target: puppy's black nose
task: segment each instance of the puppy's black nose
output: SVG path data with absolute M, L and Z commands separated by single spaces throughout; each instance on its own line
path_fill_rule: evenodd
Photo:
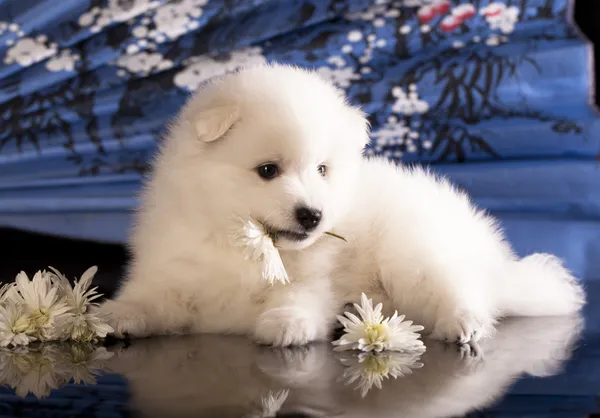
M 318 225 L 322 217 L 322 212 L 319 210 L 303 206 L 296 209 L 296 218 L 298 222 L 302 227 L 308 231 L 315 229 Z

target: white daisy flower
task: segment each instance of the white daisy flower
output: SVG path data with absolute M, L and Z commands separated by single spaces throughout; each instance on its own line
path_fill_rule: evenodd
M 0 307 L 0 347 L 27 345 L 35 340 L 36 326 L 34 321 L 25 313 L 20 305 L 9 302 Z
M 79 280 L 75 280 L 73 288 L 68 279 L 57 270 L 52 267 L 49 268 L 54 272 L 53 283 L 59 290 L 60 294 L 68 305 L 69 311 L 56 326 L 61 329 L 62 339 L 69 339 L 81 342 L 94 342 L 101 338 L 105 338 L 107 334 L 114 331 L 98 313 L 88 313 L 88 307 L 96 305 L 93 301 L 102 296 L 97 291 L 97 287 L 89 289 L 93 278 L 97 271 L 97 267 L 93 266 L 84 272 Z
M 89 306 L 94 305 L 93 301 L 102 296 L 101 294 L 97 293 L 97 287 L 90 289 L 89 288 L 94 277 L 98 270 L 97 266 L 93 266 L 84 272 L 79 280 L 75 280 L 74 286 L 72 287 L 68 279 L 53 267 L 48 267 L 53 271 L 54 275 L 52 278 L 53 283 L 58 287 L 60 295 L 65 298 L 65 302 L 70 306 L 71 310 L 75 313 L 86 313 Z
M 95 342 L 100 339 L 105 338 L 107 334 L 111 333 L 115 330 L 109 325 L 98 314 L 92 313 L 77 313 L 67 315 L 63 321 L 59 325 L 62 331 L 62 339 L 65 340 L 69 339 L 74 341 L 83 342 Z
M 15 286 L 11 293 L 11 298 L 15 303 L 22 306 L 25 313 L 29 315 L 31 319 L 35 324 L 37 329 L 36 338 L 43 340 L 51 340 L 57 337 L 57 333 L 54 325 L 62 320 L 69 309 L 67 305 L 60 296 L 57 287 L 52 286 L 51 278 L 52 274 L 45 271 L 38 271 L 30 282 L 28 277 L 24 272 L 20 272 L 15 279 Z
M 14 297 L 14 282 L 12 283 L 7 283 L 1 286 L 0 289 L 0 305 L 2 305 L 8 302 L 8 301 L 12 301 Z
M 246 258 L 256 262 L 262 262 L 262 278 L 272 284 L 276 281 L 284 283 L 290 282 L 278 250 L 275 246 L 272 239 L 262 224 L 254 220 L 250 219 L 246 221 L 242 221 L 242 225 L 241 229 L 233 234 L 234 243 L 235 245 L 244 247 L 244 251 Z
M 88 313 L 88 309 L 100 295 L 96 288 L 88 289 L 98 268 L 92 267 L 85 272 L 73 288 L 64 275 L 52 268 L 54 272 L 38 271 L 31 281 L 23 271 L 17 275 L 15 282 L 0 288 L 0 346 L 27 344 L 34 339 L 45 341 L 71 339 L 78 341 L 93 342 L 104 337 L 113 330 L 98 313 Z
M 333 342 L 336 351 L 355 350 L 380 352 L 384 350 L 405 351 L 424 351 L 425 347 L 418 333 L 425 328 L 418 325 L 413 325 L 412 321 L 404 321 L 405 315 L 399 316 L 396 310 L 391 318 L 384 318 L 381 312 L 383 307 L 381 303 L 373 307 L 372 299 L 368 299 L 363 292 L 361 298 L 361 305 L 354 304 L 355 309 L 359 312 L 361 319 L 349 312 L 345 312 L 345 316 L 337 316 L 338 320 L 344 327 L 344 334 L 340 339 Z
M 392 352 L 380 353 L 368 352 L 370 353 L 361 353 L 357 355 L 339 359 L 346 367 L 342 376 L 347 384 L 358 383 L 355 389 L 360 390 L 362 397 L 365 397 L 369 390 L 374 386 L 381 390 L 383 381 L 391 377 L 396 378 L 412 374 L 412 369 L 423 368 L 423 363 L 418 362 L 421 352 L 405 353 Z

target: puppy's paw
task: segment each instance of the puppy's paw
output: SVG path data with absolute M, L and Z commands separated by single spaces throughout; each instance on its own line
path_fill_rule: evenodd
M 439 319 L 435 325 L 431 337 L 438 340 L 462 344 L 466 344 L 479 341 L 481 338 L 490 334 L 493 327 L 491 320 L 487 320 L 469 313 L 464 313 Z
M 111 335 L 117 338 L 123 338 L 127 335 L 133 337 L 144 337 L 148 336 L 148 327 L 143 312 L 136 305 L 121 301 L 108 300 L 98 307 L 94 309 L 93 313 L 97 313 L 103 316 L 114 331 Z
M 254 334 L 256 341 L 262 344 L 284 347 L 304 345 L 317 339 L 319 325 L 314 317 L 300 308 L 292 307 L 281 307 L 266 311 L 258 318 Z

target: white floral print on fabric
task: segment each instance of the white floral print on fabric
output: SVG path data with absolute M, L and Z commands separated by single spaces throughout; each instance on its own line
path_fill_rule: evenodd
M 360 79 L 360 75 L 354 72 L 352 68 L 348 67 L 344 68 L 337 68 L 333 69 L 328 67 L 321 67 L 316 71 L 321 77 L 339 87 L 343 88 L 347 88 L 351 85 L 351 81 Z
M 80 56 L 67 49 L 61 51 L 56 55 L 50 59 L 46 63 L 46 69 L 52 72 L 65 71 L 73 71 L 75 68 L 75 64 L 80 60 Z
M 383 48 L 387 46 L 387 40 L 383 37 L 378 36 L 377 30 L 385 25 L 387 19 L 396 19 L 402 14 L 400 10 L 389 5 L 384 1 L 376 1 L 374 6 L 363 12 L 349 14 L 347 17 L 351 20 L 362 20 L 371 24 L 371 28 L 365 31 L 353 30 L 347 33 L 346 38 L 347 44 L 343 45 L 340 51 L 340 55 L 334 55 L 327 59 L 328 66 L 318 68 L 317 71 L 322 77 L 340 87 L 345 89 L 351 86 L 352 82 L 360 79 L 362 75 L 370 74 L 373 70 L 368 64 L 372 60 L 373 52 L 378 48 Z M 343 56 L 353 56 L 358 55 L 358 61 L 360 65 L 358 69 L 348 63 L 354 61 L 346 58 Z M 355 54 L 355 51 L 361 51 L 361 55 Z
M 49 43 L 45 35 L 41 35 L 36 38 L 30 38 L 28 37 L 22 38 L 13 43 L 11 47 L 7 51 L 3 61 L 6 64 L 17 64 L 26 67 L 43 60 L 55 54 L 57 50 L 57 45 L 53 43 Z
M 154 32 L 150 30 L 149 35 L 158 42 L 164 36 L 170 39 L 175 39 L 188 32 L 197 28 L 198 24 L 196 19 L 202 16 L 202 6 L 206 6 L 207 0 L 183 0 L 179 2 L 171 4 L 171 3 L 159 7 L 153 17 L 153 21 L 156 28 Z
M 494 2 L 485 7 L 480 10 L 480 14 L 484 15 L 491 29 L 495 30 L 499 30 L 504 34 L 509 34 L 513 32 L 515 28 L 515 25 L 518 21 L 520 12 L 518 7 L 512 6 L 507 7 L 506 5 L 502 3 Z
M 25 33 L 21 29 L 20 25 L 16 23 L 12 22 L 6 22 L 0 21 L 0 35 L 7 33 L 5 32 L 14 33 L 13 37 L 11 37 L 6 41 L 6 45 L 10 45 L 14 44 L 15 37 L 24 37 Z
M 162 4 L 157 7 L 152 8 L 145 12 L 143 18 L 135 20 L 132 24 L 132 28 L 133 42 L 124 49 L 127 54 L 135 54 L 140 51 L 145 50 L 157 50 L 157 44 L 163 43 L 169 40 L 174 40 L 190 32 L 199 27 L 198 17 L 199 19 L 203 13 L 202 7 L 206 5 L 209 0 L 181 0 L 177 2 Z
M 491 31 L 498 31 L 505 35 L 512 33 L 519 18 L 520 10 L 515 6 L 511 6 L 498 2 L 493 2 L 478 10 L 473 4 L 469 3 L 460 4 L 453 7 L 449 0 L 432 0 L 428 1 L 406 1 L 401 4 L 407 7 L 418 7 L 417 16 L 421 33 L 429 33 L 436 26 L 444 32 L 451 34 L 479 14 L 485 16 L 488 27 Z M 508 38 L 500 36 L 496 33 L 491 33 L 485 42 L 488 46 L 496 46 L 508 42 Z M 457 49 L 464 47 L 469 42 L 477 43 L 481 41 L 481 37 L 477 35 L 471 40 L 453 40 L 452 46 Z M 403 25 L 398 30 L 400 34 L 407 35 L 414 29 L 407 25 Z M 361 18 L 369 17 L 369 13 L 361 13 Z
M 99 32 L 105 27 L 117 22 L 123 22 L 135 17 L 149 10 L 157 8 L 161 3 L 161 1 L 151 0 L 109 0 L 106 8 L 95 7 L 80 16 L 78 20 L 79 25 L 83 27 L 89 27 L 91 32 Z
M 143 51 L 136 54 L 123 56 L 118 59 L 115 64 L 122 70 L 117 73 L 121 76 L 124 76 L 129 73 L 141 76 L 145 76 L 155 72 L 165 70 L 170 68 L 174 65 L 172 61 L 164 58 L 160 53 L 156 53 Z
M 402 87 L 394 87 L 392 90 L 392 95 L 397 99 L 392 107 L 393 112 L 406 115 L 419 114 L 423 114 L 429 110 L 429 106 L 427 102 L 419 98 L 417 91 L 417 87 L 414 83 L 409 86 L 408 95 Z
M 246 66 L 261 65 L 267 62 L 265 58 L 262 54 L 262 49 L 257 46 L 252 48 L 247 48 L 232 52 L 229 59 L 224 61 L 217 60 L 208 56 L 193 57 L 186 63 L 186 67 L 174 76 L 174 84 L 179 87 L 193 92 L 201 83 L 210 78 L 230 72 Z
M 414 153 L 421 149 L 431 149 L 432 143 L 427 140 L 421 140 L 419 132 L 413 129 L 410 118 L 424 114 L 429 111 L 429 104 L 424 100 L 419 97 L 416 85 L 412 84 L 406 89 L 398 86 L 392 88 L 392 96 L 396 99 L 392 107 L 393 114 L 382 127 L 371 134 L 373 140 L 372 147 L 369 147 L 366 151 L 368 155 L 381 154 L 386 157 L 391 158 L 399 158 L 403 157 L 405 153 Z M 404 147 L 404 152 L 399 146 Z

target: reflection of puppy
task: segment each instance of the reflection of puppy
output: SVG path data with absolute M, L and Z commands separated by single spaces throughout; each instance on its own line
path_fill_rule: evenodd
M 186 106 L 172 128 L 155 163 L 152 176 L 146 187 L 132 245 L 134 259 L 128 276 L 115 301 L 109 301 L 101 308 L 111 315 L 116 332 L 139 336 L 190 331 L 251 334 L 260 342 L 277 345 L 299 345 L 327 338 L 336 315 L 347 301 L 358 301 L 361 290 L 426 327 L 434 338 L 464 343 L 490 333 L 498 316 L 567 314 L 578 310 L 583 302 L 582 290 L 554 256 L 537 254 L 518 261 L 491 218 L 473 207 L 466 196 L 456 191 L 449 183 L 421 170 L 400 168 L 384 160 L 363 160 L 362 151 L 368 140 L 367 123 L 360 111 L 348 105 L 340 92 L 314 74 L 290 67 L 259 67 L 221 77 L 204 87 Z M 259 266 L 244 259 L 242 252 L 227 241 L 240 216 L 258 219 L 274 233 L 292 284 L 270 286 L 260 279 Z M 323 235 L 330 230 L 347 237 L 348 243 Z
M 554 318 L 521 318 L 501 323 L 495 339 L 485 340 L 482 346 L 484 359 L 462 358 L 458 347 L 433 341 L 427 341 L 427 350 L 419 360 L 425 365 L 408 376 L 383 381 L 382 389 L 372 388 L 363 399 L 353 385 L 346 385 L 343 379 L 345 368 L 327 343 L 295 348 L 266 348 L 253 345 L 243 338 L 205 335 L 184 337 L 136 340 L 126 349 L 119 351 L 109 361 L 110 369 L 125 376 L 129 381 L 134 407 L 140 411 L 142 416 L 247 417 L 275 416 L 274 411 L 293 416 L 301 412 L 307 416 L 376 417 L 433 417 L 460 416 L 473 410 L 486 407 L 503 395 L 509 386 L 524 373 L 534 373 L 539 376 L 557 372 L 570 355 L 581 328 L 581 317 L 558 317 Z

